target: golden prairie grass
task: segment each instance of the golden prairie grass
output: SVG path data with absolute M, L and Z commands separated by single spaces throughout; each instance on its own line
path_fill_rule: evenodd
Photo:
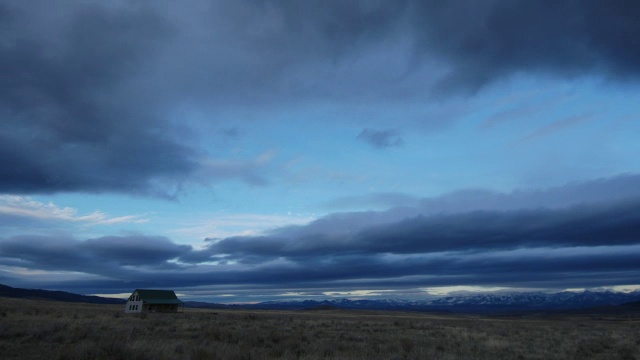
M 440 359 L 640 359 L 640 321 L 623 319 L 592 319 L 587 316 L 578 316 L 538 319 L 389 312 L 355 311 L 299 311 L 187 310 L 176 314 L 125 315 L 121 306 L 50 302 L 0 298 L 0 359 L 117 359 L 130 360 L 161 359 Z

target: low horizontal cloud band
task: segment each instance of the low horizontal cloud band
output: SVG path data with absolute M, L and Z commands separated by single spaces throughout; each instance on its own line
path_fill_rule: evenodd
M 205 249 L 197 250 L 187 245 L 177 245 L 166 237 L 132 236 L 111 236 L 82 240 L 61 236 L 17 236 L 0 239 L 0 264 L 6 268 L 24 268 L 51 271 L 82 272 L 103 277 L 95 285 L 126 290 L 128 282 L 160 283 L 173 287 L 202 286 L 257 286 L 311 288 L 326 286 L 337 288 L 354 281 L 373 286 L 435 286 L 442 285 L 541 286 L 554 287 L 571 285 L 577 287 L 632 283 L 640 273 L 640 237 L 640 198 L 623 201 L 593 203 L 557 209 L 526 209 L 502 211 L 477 211 L 443 215 L 416 216 L 380 225 L 365 226 L 354 231 L 345 230 L 335 231 L 330 216 L 305 225 L 279 228 L 264 236 L 232 237 L 211 241 Z

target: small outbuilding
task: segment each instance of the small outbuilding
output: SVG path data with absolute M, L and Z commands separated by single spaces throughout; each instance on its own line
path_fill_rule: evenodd
M 160 290 L 136 289 L 128 299 L 125 308 L 125 313 L 161 312 L 177 312 L 179 306 L 183 303 L 177 297 L 174 291 L 170 290 Z

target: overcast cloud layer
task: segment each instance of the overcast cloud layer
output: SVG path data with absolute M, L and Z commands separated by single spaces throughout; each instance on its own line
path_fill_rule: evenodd
M 637 89 L 640 71 L 640 2 L 582 0 L 396 1 L 352 0 L 318 1 L 92 1 L 0 0 L 0 282 L 16 286 L 57 288 L 85 293 L 127 292 L 139 286 L 206 290 L 213 294 L 280 294 L 294 291 L 317 294 L 340 289 L 379 289 L 410 293 L 425 287 L 465 285 L 559 289 L 637 284 L 640 277 L 640 168 L 633 162 L 638 109 L 619 96 L 607 104 L 606 89 Z M 206 216 L 230 215 L 234 206 L 249 214 L 270 215 L 302 207 L 314 221 L 302 226 L 274 224 L 268 232 L 231 224 L 234 237 L 198 223 L 185 231 L 192 209 L 208 209 Z M 518 186 L 504 175 L 518 171 L 535 186 Z M 535 79 L 544 84 L 571 84 L 560 90 L 529 85 Z M 88 210 L 81 212 L 64 204 L 81 202 L 86 198 Z M 579 84 L 596 79 L 598 86 L 586 91 Z M 344 212 L 311 214 L 312 207 Z M 203 228 L 187 240 L 176 235 Z
M 640 74 L 640 4 L 620 1 L 490 1 L 479 3 L 471 1 L 325 1 L 315 4 L 292 1 L 189 1 L 180 4 L 165 1 L 113 2 L 38 1 L 29 3 L 5 0 L 0 3 L 0 69 L 4 75 L 0 87 L 0 165 L 5 171 L 0 180 L 0 191 L 14 193 L 97 191 L 174 195 L 185 181 L 212 182 L 231 177 L 261 183 L 252 171 L 258 165 L 250 161 L 222 166 L 207 166 L 207 161 L 218 157 L 189 141 L 189 125 L 171 115 L 186 106 L 218 107 L 282 106 L 296 101 L 378 101 L 399 96 L 428 98 L 450 92 L 471 93 L 491 82 L 524 72 L 566 77 L 597 75 L 616 81 L 635 81 Z M 403 142 L 393 130 L 364 129 L 359 138 L 376 147 L 396 146 Z M 205 167 L 206 181 L 196 175 Z

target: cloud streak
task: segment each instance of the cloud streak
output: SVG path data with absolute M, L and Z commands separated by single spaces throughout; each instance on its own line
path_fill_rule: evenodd
M 594 114 L 583 114 L 581 115 L 572 116 L 558 120 L 534 132 L 533 132 L 518 140 L 517 143 L 522 143 L 534 141 L 541 138 L 552 135 L 558 132 L 585 122 L 593 120 Z
M 91 225 L 137 224 L 149 222 L 149 219 L 139 215 L 111 216 L 104 212 L 97 210 L 91 213 L 85 214 L 79 214 L 77 209 L 69 207 L 60 207 L 51 202 L 47 203 L 40 202 L 28 197 L 12 195 L 0 195 L 0 228 L 13 227 L 34 227 L 45 226 L 46 224 L 63 223 L 71 224 L 76 223 Z

